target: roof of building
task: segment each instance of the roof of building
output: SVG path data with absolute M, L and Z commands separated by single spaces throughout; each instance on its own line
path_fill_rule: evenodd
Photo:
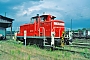
M 0 19 L 7 20 L 7 21 L 11 21 L 11 22 L 15 20 L 1 15 L 0 14 Z
M 1 15 L 0 16 L 0 27 L 6 28 L 11 27 L 12 23 L 12 22 L 15 20 Z

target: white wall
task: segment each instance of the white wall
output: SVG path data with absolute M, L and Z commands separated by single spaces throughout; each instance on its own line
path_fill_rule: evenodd
M 88 35 L 90 35 L 90 31 L 88 31 Z

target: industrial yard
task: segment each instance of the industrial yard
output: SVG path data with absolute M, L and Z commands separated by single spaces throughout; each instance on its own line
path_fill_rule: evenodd
M 13 0 L 0 0 L 0 60 L 90 60 L 90 5 L 89 0 L 69 0 L 71 1 L 65 0 L 17 0 L 19 1 Z
M 53 51 L 49 50 L 51 49 L 44 48 L 46 49 L 41 49 L 35 45 L 31 46 L 29 45 L 25 46 L 20 42 L 16 42 L 18 41 L 12 40 L 0 41 L 0 60 L 37 60 L 35 59 L 40 60 L 90 60 L 90 44 L 87 42 L 90 42 L 90 40 L 83 40 L 85 39 L 81 40 L 76 39 L 76 41 L 75 39 L 72 45 L 64 46 L 64 48 L 60 48 Z M 77 47 L 74 46 L 77 45 Z
M 1 20 L 7 19 L 7 21 L 12 20 L 9 24 L 8 22 L 6 26 L 5 24 L 6 24 L 6 22 L 4 23 L 0 22 L 5 25 L 4 27 L 2 24 L 1 27 L 2 27 L 0 31 L 0 59 L 3 60 L 37 60 L 35 59 L 40 60 L 90 60 L 90 30 L 85 28 L 81 29 L 79 29 L 76 31 L 75 31 L 71 29 L 65 30 L 65 26 L 64 25 L 65 23 L 61 20 L 54 20 L 55 16 L 49 15 L 48 14 L 46 15 L 42 14 L 44 15 L 39 16 L 39 14 L 35 15 L 37 16 L 31 17 L 31 21 L 34 20 L 36 20 L 32 22 L 34 23 L 29 22 L 31 23 L 21 25 L 18 31 L 12 31 L 12 21 L 14 20 L 6 17 L 1 16 L 2 18 Z M 11 27 L 11 31 L 6 31 L 6 28 L 10 27 Z
M 3 60 L 37 60 L 35 59 L 40 60 L 90 60 L 90 30 L 85 28 L 81 29 L 79 29 L 76 31 L 73 30 L 69 28 L 70 29 L 66 30 L 64 21 L 60 20 L 55 20 L 53 19 L 57 17 L 50 15 L 46 14 L 48 15 L 42 14 L 44 15 L 39 16 L 39 14 L 35 15 L 37 16 L 31 17 L 31 21 L 34 20 L 32 24 L 31 22 L 27 24 L 20 25 L 20 27 L 18 31 L 12 31 L 12 22 L 14 20 L 6 17 L 1 16 L 2 18 L 1 17 L 1 22 L 2 24 L 0 26 L 1 26 L 0 31 L 0 59 Z M 6 27 L 7 28 L 10 27 L 11 31 L 6 31 Z M 6 22 L 5 23 L 4 21 L 5 21 L 6 18 Z M 9 20 L 13 20 L 11 21 L 10 22 L 9 21 Z M 2 25 L 3 23 L 4 25 L 4 26 Z M 9 22 L 10 23 L 8 23 L 7 22 Z M 6 23 L 8 24 L 6 25 Z

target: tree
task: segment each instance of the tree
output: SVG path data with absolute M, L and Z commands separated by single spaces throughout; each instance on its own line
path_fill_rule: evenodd
M 83 31 L 87 29 L 85 28 L 82 29 Z

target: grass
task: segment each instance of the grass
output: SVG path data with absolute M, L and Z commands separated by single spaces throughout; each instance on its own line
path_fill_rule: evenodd
M 41 49 L 35 45 L 33 46 L 31 46 L 29 45 L 25 47 L 26 46 L 22 45 L 23 44 L 14 40 L 8 40 L 6 41 L 0 41 L 0 49 L 8 53 L 9 53 L 9 55 L 4 53 L 0 51 L 0 59 L 4 58 L 3 57 L 1 57 L 5 55 L 6 59 L 5 58 L 2 60 L 90 60 L 88 57 L 87 59 L 88 55 L 84 56 L 86 55 L 74 53 L 63 51 L 57 50 L 53 51 L 45 49 Z M 65 49 L 69 49 L 78 51 L 90 53 L 90 51 L 87 49 L 75 48 L 71 47 L 73 48 L 69 47 L 65 47 Z
M 90 39 L 74 39 L 73 42 L 80 43 L 90 43 Z

